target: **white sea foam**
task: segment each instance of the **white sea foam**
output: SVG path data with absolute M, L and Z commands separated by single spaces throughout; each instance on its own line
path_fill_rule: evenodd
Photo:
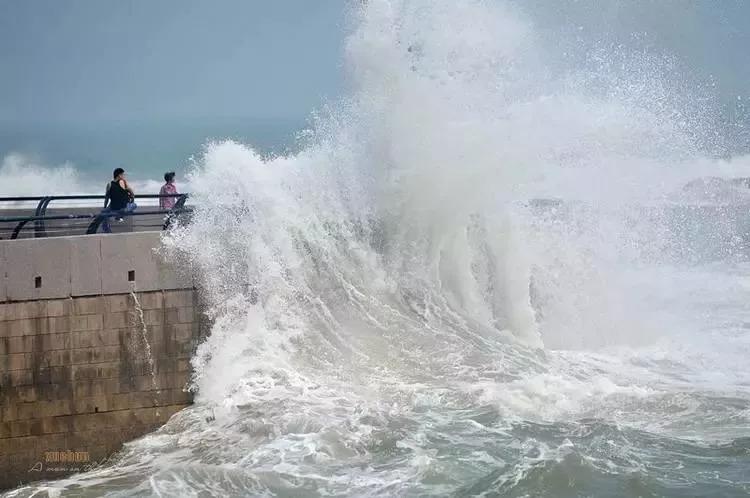
M 728 177 L 746 175 L 747 158 L 719 162 L 704 154 L 694 140 L 696 132 L 672 121 L 673 106 L 686 100 L 669 96 L 676 82 L 654 79 L 655 59 L 629 57 L 622 71 L 607 65 L 599 70 L 610 91 L 595 88 L 574 69 L 559 81 L 542 74 L 544 53 L 527 21 L 502 5 L 465 1 L 460 9 L 446 3 L 396 2 L 368 3 L 346 46 L 351 88 L 348 98 L 319 119 L 308 148 L 293 156 L 264 159 L 247 146 L 228 141 L 211 144 L 191 178 L 197 210 L 192 225 L 172 234 L 166 241 L 197 269 L 219 326 L 195 359 L 199 400 L 228 406 L 295 393 L 340 377 L 407 386 L 423 375 L 476 371 L 474 363 L 500 353 L 509 362 L 498 368 L 517 379 L 496 388 L 518 399 L 503 406 L 529 415 L 554 396 L 549 416 L 564 416 L 580 394 L 595 402 L 605 394 L 630 390 L 603 374 L 585 380 L 568 378 L 566 372 L 519 373 L 545 363 L 524 348 L 588 349 L 615 346 L 643 346 L 671 336 L 671 329 L 685 324 L 652 305 L 671 289 L 644 289 L 652 265 L 681 258 L 675 251 L 690 244 L 668 210 L 676 203 L 704 202 L 682 193 L 685 182 L 712 171 Z M 563 198 L 563 205 L 534 211 L 528 203 L 543 196 Z M 705 253 L 713 254 L 737 228 L 727 225 Z M 633 392 L 651 392 L 638 384 Z M 533 390 L 554 392 L 531 396 Z
M 73 163 L 68 162 L 57 165 L 51 165 L 26 154 L 11 153 L 3 157 L 0 163 L 0 197 L 38 197 L 50 195 L 58 196 L 73 195 L 103 195 L 107 183 L 111 175 L 111 170 L 103 171 L 100 177 L 95 177 L 90 173 L 81 172 Z M 132 187 L 137 194 L 158 194 L 163 181 L 129 177 Z M 92 202 L 77 200 L 79 201 L 57 201 L 57 205 L 72 206 L 99 205 L 100 201 Z M 190 184 L 179 178 L 178 187 L 181 192 L 189 192 Z M 139 204 L 148 205 L 157 205 L 158 200 L 144 200 Z
M 67 163 L 51 167 L 41 163 L 26 155 L 11 153 L 3 158 L 0 164 L 0 196 L 31 196 L 54 195 L 83 195 L 91 193 L 93 182 L 89 179 L 82 178 L 82 176 L 72 163 Z

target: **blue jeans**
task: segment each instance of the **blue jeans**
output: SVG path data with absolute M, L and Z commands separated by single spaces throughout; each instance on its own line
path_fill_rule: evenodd
M 119 210 L 113 210 L 109 208 L 105 208 L 101 211 L 100 215 L 107 215 L 104 219 L 101 224 L 102 232 L 107 233 L 112 233 L 110 221 L 110 218 L 115 216 L 119 217 L 126 213 L 133 212 L 137 206 L 133 201 L 127 204 L 126 208 Z

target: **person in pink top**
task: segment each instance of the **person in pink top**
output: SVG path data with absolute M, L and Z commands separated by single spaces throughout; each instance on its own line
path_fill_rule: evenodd
M 167 172 L 164 176 L 165 184 L 161 187 L 160 191 L 160 195 L 177 194 L 178 192 L 176 186 L 174 182 L 175 176 L 175 172 Z M 160 209 L 168 210 L 173 208 L 177 200 L 177 197 L 161 197 L 159 200 Z

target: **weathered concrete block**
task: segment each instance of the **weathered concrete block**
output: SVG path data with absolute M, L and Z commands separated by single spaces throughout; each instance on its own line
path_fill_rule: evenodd
M 137 293 L 140 313 L 134 299 L 127 294 L 56 299 L 46 301 L 3 304 L 2 315 L 11 321 L 0 321 L 0 370 L 0 386 L 6 402 L 0 401 L 0 439 L 12 440 L 11 453 L 0 451 L 0 456 L 37 459 L 49 451 L 114 451 L 124 442 L 155 429 L 191 401 L 191 394 L 183 391 L 190 378 L 189 354 L 194 347 L 199 329 L 197 304 L 192 291 L 175 290 Z M 27 470 L 15 472 L 9 462 L 0 461 L 0 488 L 3 475 L 27 476 Z M 155 363 L 151 365 L 146 356 L 142 333 L 144 327 Z M 23 456 L 24 448 L 19 443 L 32 440 L 35 451 Z
M 189 323 L 193 324 L 198 322 L 197 310 L 192 307 L 186 307 L 182 308 L 178 308 L 178 323 Z
M 87 330 L 103 330 L 103 315 L 87 315 Z
M 162 350 L 165 342 L 165 326 L 161 325 L 147 326 L 147 337 L 152 348 L 152 349 L 156 348 Z
M 10 437 L 14 438 L 28 436 L 32 435 L 31 432 L 31 422 L 30 418 L 25 420 L 19 420 L 13 421 L 9 423 Z
M 179 359 L 177 360 L 177 364 L 176 366 L 177 372 L 189 372 L 191 369 L 191 365 L 190 360 L 186 359 Z
M 180 343 L 192 339 L 193 331 L 192 324 L 187 323 L 183 324 L 176 324 L 171 326 L 174 333 L 174 338 L 176 342 Z
M 195 293 L 191 290 L 174 290 L 170 291 L 165 291 L 164 296 L 164 307 L 171 308 L 192 307 L 194 304 L 194 299 Z
M 71 237 L 71 248 L 69 261 L 71 270 L 71 296 L 77 296 L 97 295 L 102 293 L 102 270 L 103 262 L 101 256 L 101 236 L 86 236 L 84 237 Z
M 134 313 L 127 311 L 121 312 L 109 312 L 104 314 L 103 319 L 103 327 L 108 330 L 127 328 L 133 327 L 135 324 L 135 318 Z
M 36 346 L 39 336 L 31 335 L 32 336 L 27 335 L 25 336 L 18 336 L 12 337 L 0 336 L 0 355 L 5 355 L 13 353 L 23 353 L 32 352 Z
M 118 378 L 109 378 L 105 379 L 101 378 L 94 378 L 75 381 L 73 384 L 74 397 L 77 398 L 97 396 L 108 396 L 114 393 L 118 393 L 123 392 Z
M 10 262 L 5 265 L 4 269 L 7 291 L 7 298 L 13 300 L 32 299 L 34 286 L 33 249 L 34 247 L 33 242 L 16 240 L 11 242 L 3 242 L 5 249 L 5 259 Z
M 70 399 L 72 398 L 73 392 L 72 386 L 68 384 L 58 384 L 60 383 L 52 384 L 47 383 L 45 384 L 38 384 L 33 386 L 38 400 L 47 400 Z
M 160 235 L 158 244 L 154 245 L 155 250 L 155 254 L 159 268 L 159 274 L 160 288 L 164 290 L 177 289 L 191 289 L 195 287 L 195 283 L 193 279 L 194 272 L 190 268 L 178 267 L 171 261 L 166 259 L 166 255 L 161 249 L 161 237 Z
M 130 405 L 129 393 L 114 393 L 107 396 L 108 406 L 109 410 L 123 410 L 128 409 L 132 407 L 131 403 Z
M 170 400 L 166 390 L 159 393 L 154 391 L 142 392 L 133 392 L 128 394 L 128 402 L 131 408 L 149 408 L 157 406 L 161 406 L 170 404 Z
M 44 301 L 28 301 L 24 302 L 10 303 L 6 305 L 6 320 L 9 321 L 36 318 L 42 318 L 47 316 L 47 309 Z
M 160 273 L 159 266 L 154 249 L 159 243 L 159 234 L 154 232 L 143 232 L 139 233 L 116 234 L 101 238 L 101 249 L 102 261 L 107 262 L 102 268 L 102 293 L 107 294 L 127 293 L 135 289 L 140 292 L 161 290 L 159 277 Z
M 26 370 L 14 370 L 1 373 L 0 384 L 4 388 L 30 385 L 34 385 L 34 378 L 32 370 L 28 369 Z
M 23 437 L 0 439 L 0 454 L 13 454 L 22 452 L 29 448 L 34 448 L 36 439 L 33 435 Z
M 41 319 L 39 322 L 39 332 L 45 334 L 53 334 L 66 333 L 71 331 L 71 316 L 62 316 L 60 317 L 49 317 L 45 319 Z
M 170 263 L 159 258 L 159 278 L 160 288 L 165 290 L 174 289 L 189 289 L 194 287 L 193 277 L 185 270 L 172 268 Z
M 113 313 L 128 311 L 131 307 L 132 297 L 127 294 L 122 294 L 118 295 L 112 295 L 104 296 L 105 310 L 105 315 Z
M 143 310 L 143 323 L 147 326 L 156 326 L 164 324 L 165 315 L 162 309 L 152 309 L 150 310 Z
M 43 302 L 46 307 L 45 317 L 58 317 L 70 315 L 73 303 L 73 300 L 69 298 L 63 299 L 56 299 Z
M 93 396 L 91 397 L 80 398 L 75 400 L 75 413 L 94 413 L 109 411 L 109 401 L 107 396 Z
M 35 447 L 40 457 L 44 458 L 45 461 L 51 464 L 54 464 L 56 460 L 62 460 L 59 456 L 55 460 L 55 456 L 50 454 L 44 454 L 48 452 L 53 451 L 59 452 L 68 450 L 65 445 L 66 437 L 64 433 L 50 433 L 47 437 L 37 438 L 37 443 Z
M 7 422 L 12 421 L 18 419 L 17 412 L 18 407 L 16 403 L 11 403 L 4 406 L 0 406 L 0 422 Z M 1 450 L 0 454 L 2 454 Z
M 176 371 L 176 358 L 170 357 L 163 357 L 159 357 L 157 361 L 155 361 L 155 368 L 158 373 L 171 373 Z
M 171 325 L 176 324 L 186 324 L 196 322 L 198 319 L 195 308 L 189 307 L 182 307 L 180 308 L 168 308 L 166 315 L 166 323 Z
M 35 417 L 35 415 L 38 411 L 39 402 L 21 402 L 16 404 L 18 408 L 17 416 L 18 414 L 18 420 L 27 420 Z
M 78 332 L 82 331 L 93 330 L 89 325 L 88 316 L 71 316 L 70 319 L 71 332 Z
M 46 400 L 36 402 L 35 407 L 34 418 L 55 417 L 63 415 L 69 415 L 74 413 L 74 405 L 72 400 Z
M 103 330 L 88 330 L 72 332 L 72 339 L 71 346 L 76 349 L 85 348 L 97 348 L 107 346 L 119 345 L 119 337 L 110 330 Z
M 140 293 L 137 295 L 138 301 L 142 309 L 145 310 L 161 309 L 164 305 L 164 294 L 160 291 L 154 292 Z
M 103 331 L 103 315 L 83 315 L 85 316 L 71 317 L 71 327 L 72 331 L 81 331 L 85 330 L 92 331 Z
M 102 296 L 94 296 L 92 297 L 81 297 L 71 300 L 73 304 L 72 309 L 72 313 L 75 315 L 103 315 L 105 312 L 104 300 Z
M 96 379 L 103 379 L 118 378 L 120 373 L 120 362 L 110 362 L 108 363 L 74 365 L 72 368 L 74 381 L 78 381 Z
M 143 374 L 145 375 L 140 375 L 133 378 L 135 387 L 131 392 L 139 392 L 156 391 L 162 389 L 168 388 L 166 378 L 160 374 L 153 376 L 149 374 Z
M 37 336 L 37 340 L 41 340 L 41 349 L 44 351 L 64 349 L 67 349 L 71 347 L 71 335 L 67 331 L 62 333 L 54 333 Z
M 33 371 L 33 379 L 35 385 L 44 384 L 64 384 L 71 381 L 71 371 L 70 366 L 65 365 L 63 366 L 47 367 L 45 366 Z
M 71 267 L 67 263 L 70 257 L 71 247 L 70 238 L 29 239 L 10 241 L 5 244 L 6 274 L 7 295 L 8 299 L 17 301 L 37 299 L 64 298 L 71 295 Z
M 184 404 L 188 404 L 192 402 L 192 394 L 184 389 L 173 389 L 171 392 L 171 400 L 172 404 L 177 405 Z
M 40 356 L 39 361 L 47 367 L 63 366 L 71 364 L 72 354 L 70 350 L 64 349 L 43 352 Z
M 9 389 L 8 391 L 8 395 L 11 399 L 15 399 L 19 400 L 23 402 L 33 402 L 39 400 L 38 391 L 36 386 L 21 386 Z
M 0 303 L 7 300 L 7 268 L 8 264 L 5 255 L 5 249 L 6 245 L 10 243 L 10 241 L 0 241 Z M 3 318 L 2 310 L 0 310 L 0 322 Z
M 112 362 L 120 360 L 121 354 L 121 349 L 119 345 L 113 346 L 91 347 L 72 350 L 72 363 L 76 365 L 90 363 Z
M 22 319 L 7 322 L 7 333 L 9 337 L 35 334 L 37 331 L 37 323 L 36 319 Z
M 30 366 L 27 357 L 27 353 L 18 353 L 14 354 L 11 354 L 0 356 L 0 372 L 9 372 L 19 370 L 25 370 L 31 367 Z

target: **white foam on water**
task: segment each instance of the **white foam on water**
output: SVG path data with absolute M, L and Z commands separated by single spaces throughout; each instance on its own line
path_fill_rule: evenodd
M 26 155 L 11 153 L 2 158 L 0 165 L 0 196 L 76 195 L 84 195 L 91 192 L 91 186 L 82 177 L 73 164 L 67 163 L 51 167 L 41 163 Z
M 544 53 L 528 21 L 504 5 L 484 2 L 439 3 L 371 1 L 362 12 L 346 46 L 351 88 L 346 100 L 319 118 L 308 148 L 293 156 L 264 159 L 248 146 L 226 141 L 212 144 L 191 177 L 197 209 L 192 225 L 172 235 L 169 243 L 196 265 L 219 324 L 196 358 L 198 401 L 229 407 L 282 399 L 318 403 L 319 385 L 331 396 L 342 386 L 368 404 L 385 389 L 406 393 L 412 383 L 431 383 L 461 372 L 482 401 L 496 399 L 505 415 L 550 420 L 606 411 L 581 408 L 610 399 L 641 398 L 663 394 L 649 385 L 648 368 L 640 371 L 645 378 L 622 381 L 604 366 L 597 374 L 564 366 L 550 370 L 549 358 L 534 352 L 539 347 L 586 350 L 607 347 L 643 347 L 678 335 L 689 343 L 694 330 L 681 330 L 680 309 L 664 310 L 652 305 L 673 289 L 648 287 L 655 260 L 676 237 L 665 212 L 687 181 L 708 171 L 741 174 L 747 169 L 746 158 L 716 162 L 704 154 L 694 137 L 700 131 L 672 121 L 673 107 L 687 99 L 664 71 L 652 72 L 660 60 L 631 54 L 621 68 L 603 65 L 597 89 L 575 69 L 559 80 L 544 73 Z M 543 194 L 563 199 L 563 205 L 539 213 L 527 204 Z M 478 361 L 494 362 L 493 354 L 507 361 L 485 381 Z M 654 210 L 650 217 L 641 216 L 642 205 Z M 498 372 L 511 377 L 511 382 L 498 382 Z

